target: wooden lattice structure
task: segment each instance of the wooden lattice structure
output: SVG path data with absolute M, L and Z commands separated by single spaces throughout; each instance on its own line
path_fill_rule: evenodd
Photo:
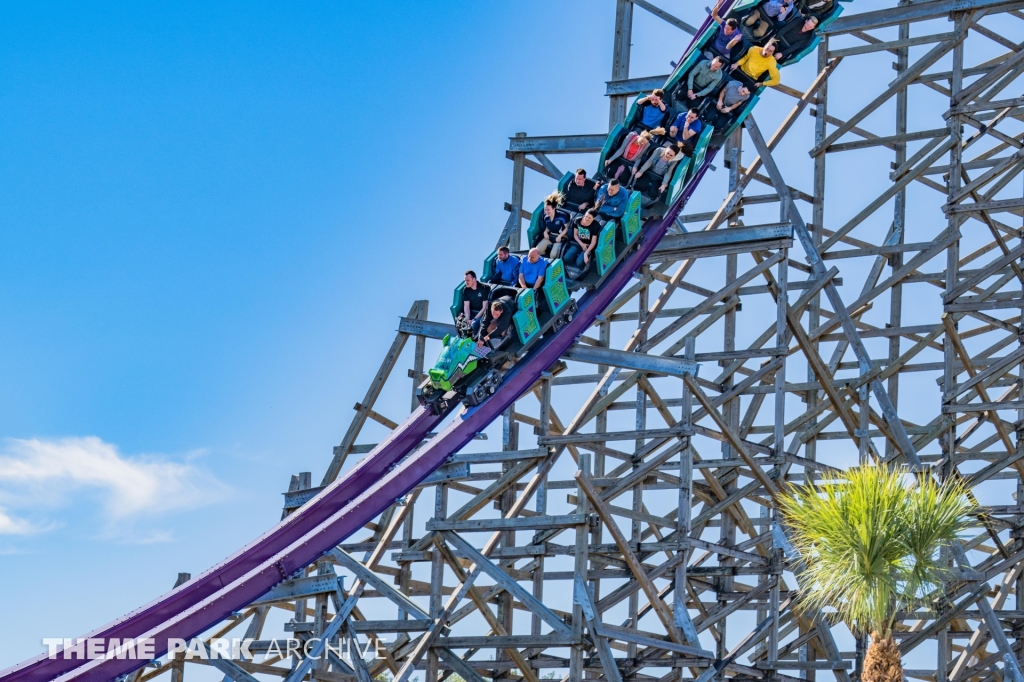
M 255 638 L 254 652 L 327 633 L 349 640 L 385 639 L 387 654 L 369 662 L 328 658 L 301 667 L 301 655 L 256 662 L 179 662 L 142 670 L 135 679 L 187 679 L 215 664 L 229 679 L 360 680 L 383 675 L 434 682 L 454 673 L 469 681 L 561 679 L 850 679 L 856 675 L 866 643 L 840 627 L 791 609 L 798 581 L 770 499 L 786 481 L 801 483 L 865 461 L 897 461 L 967 480 L 982 507 L 972 539 L 950 557 L 962 572 L 931 611 L 904 614 L 897 634 L 909 678 L 943 681 L 1001 679 L 1019 674 L 1024 556 L 1024 468 L 1022 171 L 1024 167 L 1024 3 L 981 0 L 894 1 L 882 9 L 852 5 L 829 29 L 804 79 L 789 75 L 715 157 L 729 189 L 717 210 L 683 216 L 635 281 L 567 355 L 504 416 L 500 438 L 476 441 L 354 539 L 214 632 Z M 392 386 L 408 396 L 451 326 L 446 312 L 430 322 L 426 300 L 415 302 L 323 476 L 325 486 L 400 420 L 377 399 Z M 665 77 L 635 78 L 628 71 L 633 12 L 647 11 L 678 27 L 681 46 L 704 15 L 686 2 L 678 18 L 644 0 L 616 0 L 613 76 L 607 85 L 613 124 L 624 118 L 628 97 L 662 84 Z M 526 171 L 560 178 L 553 154 L 599 152 L 605 134 L 512 138 L 513 184 L 506 238 L 520 239 Z M 285 514 L 316 494 L 309 474 L 299 474 L 286 495 Z M 846 95 L 831 109 L 829 91 Z

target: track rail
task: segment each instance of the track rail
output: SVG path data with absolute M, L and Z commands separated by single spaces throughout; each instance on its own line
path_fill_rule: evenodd
M 344 476 L 338 479 L 306 504 L 268 531 L 232 555 L 201 574 L 155 600 L 88 634 L 82 638 L 120 639 L 143 637 L 155 624 L 193 608 L 207 598 L 275 557 L 305 535 L 308 529 L 319 524 L 357 497 L 418 445 L 443 418 L 418 408 L 393 432 Z M 41 655 L 4 671 L 0 676 L 4 682 L 53 680 L 83 664 L 83 660 L 54 658 Z M 279 571 L 276 583 L 283 579 Z M 111 674 L 111 678 L 126 671 Z

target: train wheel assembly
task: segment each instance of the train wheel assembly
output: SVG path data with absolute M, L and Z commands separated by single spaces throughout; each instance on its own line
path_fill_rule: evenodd
M 495 369 L 491 369 L 482 377 L 470 386 L 463 401 L 465 405 L 472 407 L 478 405 L 484 400 L 495 392 L 502 380 L 502 374 Z

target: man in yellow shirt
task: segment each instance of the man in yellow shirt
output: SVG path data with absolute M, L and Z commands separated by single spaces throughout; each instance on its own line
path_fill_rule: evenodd
M 773 41 L 762 47 L 754 46 L 749 49 L 746 54 L 731 67 L 734 72 L 738 67 L 748 76 L 755 81 L 767 72 L 770 78 L 762 84 L 766 86 L 775 86 L 781 83 L 780 73 L 774 54 L 776 49 Z

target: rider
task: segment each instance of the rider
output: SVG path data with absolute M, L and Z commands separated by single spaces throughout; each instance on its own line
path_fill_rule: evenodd
M 638 133 L 631 131 L 627 134 L 616 152 L 604 162 L 604 173 L 606 177 L 616 179 L 629 167 L 635 164 L 644 154 L 651 144 L 654 136 L 665 134 L 665 129 L 660 127 L 649 131 L 647 130 Z
M 728 63 L 720 56 L 716 55 L 713 59 L 700 61 L 690 72 L 687 78 L 686 85 L 685 100 L 691 107 L 699 105 L 723 80 Z
M 519 277 L 519 288 L 524 289 L 532 288 L 534 292 L 536 309 L 538 316 L 546 307 L 542 289 L 544 282 L 549 261 L 541 256 L 538 249 L 534 248 L 529 251 L 527 256 L 521 263 Z
M 781 47 L 778 57 L 779 61 L 785 61 L 798 54 L 811 45 L 816 36 L 815 32 L 820 21 L 816 16 L 812 15 L 805 18 L 797 13 L 777 31 L 776 37 Z
M 779 23 L 786 21 L 795 10 L 794 0 L 765 0 L 759 8 L 753 11 L 744 19 L 743 23 L 750 28 L 750 35 L 755 39 L 760 39 L 773 28 L 772 20 Z
M 638 121 L 637 125 L 642 129 L 650 130 L 662 126 L 666 117 L 670 113 L 664 100 L 665 94 L 664 89 L 658 88 L 653 90 L 649 96 L 639 98 L 636 103 L 638 107 Z
M 767 73 L 770 77 L 763 82 L 763 86 L 774 87 L 782 82 L 775 55 L 776 47 L 774 41 L 770 41 L 763 47 L 754 46 L 749 49 L 746 54 L 731 67 L 732 72 L 738 69 L 756 82 Z
M 564 199 L 561 193 L 556 191 L 545 199 L 542 215 L 539 220 L 540 231 L 535 242 L 532 246 L 538 248 L 542 255 L 556 257 L 558 252 L 564 247 L 563 242 L 568 238 L 567 223 L 566 219 L 558 210 Z
M 747 85 L 738 81 L 730 80 L 720 92 L 715 108 L 708 111 L 711 123 L 719 130 L 727 128 L 734 118 L 732 112 L 743 105 L 750 97 L 751 93 Z
M 465 286 L 462 292 L 462 306 L 464 319 L 470 322 L 475 333 L 478 329 L 484 314 L 485 305 L 491 293 L 491 286 L 478 280 L 476 273 L 472 270 L 467 270 L 464 276 Z
M 712 11 L 712 18 L 719 26 L 718 31 L 710 44 L 711 48 L 705 52 L 705 56 L 709 59 L 713 58 L 716 53 L 731 61 L 735 57 L 736 52 L 742 51 L 743 43 L 743 36 L 736 18 L 723 19 L 719 13 L 723 0 L 718 0 Z
M 498 249 L 494 264 L 494 271 L 490 279 L 491 284 L 510 286 L 516 286 L 518 282 L 520 263 L 520 258 L 512 254 L 507 246 L 502 246 Z
M 583 212 L 592 206 L 596 198 L 596 191 L 595 182 L 587 178 L 587 173 L 584 168 L 577 169 L 573 178 L 567 185 L 565 191 L 565 206 L 571 211 L 575 213 Z
M 673 122 L 669 131 L 670 137 L 678 143 L 682 152 L 688 156 L 692 155 L 699 136 L 703 128 L 703 124 L 699 118 L 699 110 L 695 107 L 691 107 L 688 111 L 680 113 Z
M 667 145 L 654 151 L 644 164 L 634 173 L 634 189 L 654 199 L 659 198 L 667 189 L 672 177 L 675 166 L 683 157 L 675 146 Z M 657 186 L 658 192 L 651 191 Z
M 832 11 L 834 4 L 833 0 L 800 0 L 798 7 L 802 15 L 806 16 L 811 15 L 821 18 L 826 16 Z
M 595 206 L 598 210 L 598 220 L 603 225 L 605 221 L 612 219 L 619 219 L 624 215 L 628 201 L 628 192 L 623 191 L 618 180 L 613 178 L 599 190 Z
M 492 350 L 499 350 L 512 340 L 511 332 L 512 328 L 512 303 L 510 298 L 503 297 L 492 302 L 489 309 L 489 314 L 481 325 L 476 338 L 477 347 L 481 347 L 487 344 Z
M 570 225 L 573 233 L 571 242 L 563 259 L 565 263 L 582 270 L 588 266 L 593 256 L 593 252 L 597 244 L 598 233 L 600 229 L 600 224 L 596 222 L 597 210 L 592 208 L 574 218 Z

